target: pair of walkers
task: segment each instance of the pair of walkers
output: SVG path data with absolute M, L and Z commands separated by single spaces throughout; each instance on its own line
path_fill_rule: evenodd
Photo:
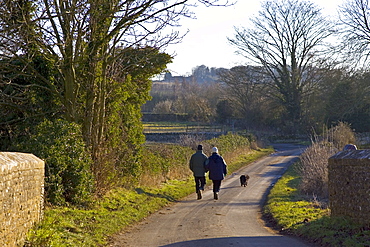
M 218 195 L 221 186 L 221 182 L 224 178 L 227 173 L 227 165 L 221 155 L 219 155 L 217 147 L 212 147 L 212 155 L 208 157 L 204 154 L 202 145 L 198 145 L 197 151 L 192 155 L 190 159 L 189 166 L 193 173 L 195 181 L 195 186 L 198 200 L 202 198 L 202 195 L 201 191 L 203 191 L 206 183 L 206 172 L 209 172 L 209 178 L 213 183 L 213 187 L 214 199 L 218 201 Z

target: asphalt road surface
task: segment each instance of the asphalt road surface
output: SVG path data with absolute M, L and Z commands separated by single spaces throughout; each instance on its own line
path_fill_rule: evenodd
M 116 236 L 110 246 L 117 247 L 186 247 L 190 246 L 209 247 L 241 246 L 252 247 L 292 246 L 296 247 L 305 246 L 313 246 L 298 239 L 281 235 L 266 226 L 261 219 L 261 209 L 269 190 L 285 171 L 290 164 L 299 157 L 304 148 L 292 145 L 281 144 L 274 146 L 276 153 L 261 159 L 229 175 L 222 183 L 218 201 L 213 199 L 212 186 L 208 186 L 203 193 L 203 199 L 197 201 L 195 193 L 174 204 L 155 213 L 143 221 Z M 250 178 L 247 187 L 240 187 L 239 176 L 242 174 L 248 174 Z

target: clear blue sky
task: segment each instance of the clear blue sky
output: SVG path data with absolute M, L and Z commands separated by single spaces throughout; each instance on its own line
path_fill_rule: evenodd
M 209 67 L 219 67 L 230 68 L 237 65 L 244 64 L 243 58 L 234 54 L 235 50 L 227 41 L 227 37 L 233 37 L 234 33 L 234 26 L 238 27 L 247 25 L 251 16 L 257 15 L 260 8 L 260 1 L 254 0 L 238 0 L 235 6 L 227 7 L 208 7 L 200 6 L 193 10 L 198 19 L 182 19 L 180 23 L 184 31 L 189 29 L 189 32 L 182 43 L 172 45 L 167 48 L 166 52 L 170 54 L 176 54 L 173 63 L 167 66 L 173 75 L 189 75 L 194 67 L 201 65 L 205 65 Z M 337 8 L 344 0 L 310 0 L 322 8 L 325 15 L 336 15 Z

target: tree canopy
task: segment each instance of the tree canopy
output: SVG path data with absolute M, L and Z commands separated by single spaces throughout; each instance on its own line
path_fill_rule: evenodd
M 175 43 L 181 41 L 181 34 L 175 30 L 180 19 L 194 16 L 190 9 L 198 3 L 209 6 L 222 4 L 220 0 L 207 1 L 203 0 L 167 0 L 163 1 L 143 0 L 136 1 L 114 0 L 110 1 L 102 0 L 5 0 L 0 8 L 0 70 L 3 75 L 0 82 L 1 92 L 2 113 L 13 113 L 1 119 L 2 133 L 14 133 L 15 127 L 8 124 L 34 120 L 36 124 L 44 118 L 62 118 L 81 125 L 83 138 L 94 162 L 93 168 L 95 179 L 114 178 L 113 173 L 127 174 L 138 172 L 141 146 L 144 141 L 142 130 L 140 107 L 148 99 L 151 85 L 150 77 L 165 70 L 172 57 L 162 52 L 162 48 L 171 43 Z
M 250 19 L 251 28 L 235 28 L 235 34 L 234 38 L 229 38 L 230 43 L 237 48 L 238 53 L 242 55 L 253 64 L 264 67 L 264 72 L 270 79 L 270 83 L 272 96 L 279 100 L 286 110 L 286 120 L 291 123 L 299 123 L 302 116 L 302 105 L 305 95 L 311 92 L 317 81 L 314 75 L 313 70 L 321 59 L 320 54 L 323 54 L 325 41 L 332 33 L 332 24 L 323 17 L 318 7 L 312 3 L 304 1 L 298 1 L 287 0 L 279 1 L 275 0 L 262 2 L 262 8 L 258 15 Z

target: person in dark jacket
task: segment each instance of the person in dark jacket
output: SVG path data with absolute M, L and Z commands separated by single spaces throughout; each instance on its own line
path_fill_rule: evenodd
M 213 147 L 212 150 L 212 155 L 207 159 L 205 167 L 208 172 L 209 170 L 209 179 L 212 180 L 213 184 L 213 188 L 214 198 L 216 200 L 218 200 L 218 194 L 220 190 L 221 185 L 221 181 L 223 180 L 227 173 L 227 165 L 225 161 L 222 157 L 223 156 L 219 155 L 217 147 Z
M 207 161 L 207 156 L 203 153 L 203 149 L 202 145 L 198 145 L 197 152 L 192 155 L 190 159 L 189 166 L 190 169 L 193 173 L 195 181 L 195 186 L 198 200 L 203 198 L 202 197 L 201 190 L 205 191 L 204 190 L 204 189 L 206 182 L 205 173 L 206 175 L 205 164 L 206 159 Z

